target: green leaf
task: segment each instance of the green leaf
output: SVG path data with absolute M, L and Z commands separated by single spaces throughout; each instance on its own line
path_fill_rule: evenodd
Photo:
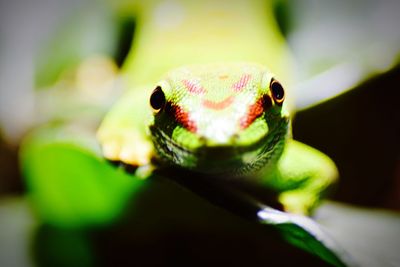
M 25 178 L 28 194 L 32 201 L 35 210 L 41 219 L 50 224 L 62 227 L 81 227 L 107 224 L 112 222 L 121 214 L 134 193 L 138 191 L 145 182 L 114 168 L 103 160 L 93 144 L 94 137 L 90 136 L 86 137 L 81 133 L 77 134 L 69 133 L 64 129 L 46 127 L 36 131 L 26 138 L 21 148 L 20 154 L 22 167 Z
M 341 267 L 348 266 L 357 266 L 353 259 L 345 252 L 337 242 L 324 231 L 322 229 L 318 224 L 311 219 L 304 216 L 282 212 L 271 208 L 266 208 L 257 213 L 262 223 L 270 225 L 276 228 L 287 242 L 309 253 L 318 257 L 333 266 Z

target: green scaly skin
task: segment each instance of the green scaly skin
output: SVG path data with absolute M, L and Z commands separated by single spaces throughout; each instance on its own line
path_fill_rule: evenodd
M 292 97 L 288 90 L 293 83 L 290 56 L 272 15 L 272 2 L 254 1 L 151 1 L 142 6 L 138 4 L 134 11 L 139 13 L 138 32 L 124 68 L 124 76 L 128 91 L 105 118 L 97 134 L 106 158 L 141 167 L 150 165 L 154 156 L 161 164 L 177 166 L 223 179 L 227 175 L 244 177 L 257 187 L 265 187 L 278 193 L 278 199 L 286 211 L 307 214 L 314 208 L 327 188 L 336 180 L 337 172 L 335 165 L 327 156 L 312 148 L 291 139 L 290 114 L 292 109 L 290 103 Z M 152 109 L 149 100 L 155 87 L 166 99 L 158 110 Z M 284 85 L 286 100 L 277 98 L 271 85 L 279 80 Z

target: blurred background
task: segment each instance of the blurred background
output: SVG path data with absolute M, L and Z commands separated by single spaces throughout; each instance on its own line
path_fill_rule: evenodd
M 99 155 L 94 133 L 101 118 L 121 93 L 118 72 L 129 50 L 136 26 L 133 16 L 104 1 L 17 0 L 0 3 L 0 266 L 88 266 L 193 264 L 203 265 L 220 264 L 243 265 L 268 264 L 290 267 L 293 262 L 316 266 L 323 264 L 317 259 L 288 245 L 274 231 L 266 232 L 208 203 L 180 187 L 162 180 L 134 181 L 124 171 L 105 164 Z M 400 266 L 400 258 L 395 252 L 400 244 L 400 222 L 398 214 L 400 207 L 400 115 L 398 103 L 400 76 L 399 58 L 400 46 L 400 5 L 398 1 L 324 1 L 303 0 L 294 2 L 276 1 L 276 17 L 296 60 L 299 83 L 296 91 L 299 110 L 293 124 L 294 137 L 328 154 L 337 164 L 342 178 L 330 198 L 336 201 L 322 206 L 315 216 L 363 266 Z M 78 194 L 65 187 L 62 192 L 55 192 L 52 183 L 62 183 L 72 179 L 82 186 Z M 97 185 L 99 175 L 109 177 Z M 320 93 L 315 93 L 317 88 L 326 88 Z M 83 177 L 90 182 L 81 184 Z M 65 200 L 64 193 L 72 196 Z M 38 181 L 31 177 L 44 177 Z M 320 103 L 307 109 L 314 102 Z

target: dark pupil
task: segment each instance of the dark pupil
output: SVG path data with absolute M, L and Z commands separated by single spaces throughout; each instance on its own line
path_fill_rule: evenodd
M 279 82 L 274 81 L 271 86 L 272 92 L 275 98 L 275 99 L 280 100 L 282 100 L 284 96 L 284 90 L 282 86 Z
M 165 97 L 165 96 L 161 88 L 161 87 L 158 86 L 153 92 L 150 98 L 150 103 L 153 109 L 157 110 L 161 109 L 164 105 L 166 100 Z

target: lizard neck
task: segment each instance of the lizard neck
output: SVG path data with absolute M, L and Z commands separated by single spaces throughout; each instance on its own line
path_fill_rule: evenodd
M 236 0 L 223 0 L 219 1 L 207 0 L 200 1 L 190 0 L 155 0 L 144 3 L 139 9 L 138 29 L 134 39 L 133 46 L 124 67 L 129 87 L 156 82 L 163 74 L 169 70 L 183 65 L 203 63 L 233 61 L 246 61 L 260 63 L 266 66 L 282 80 L 288 80 L 291 64 L 284 40 L 279 31 L 272 10 L 272 1 L 266 1 L 252 0 L 248 1 Z

